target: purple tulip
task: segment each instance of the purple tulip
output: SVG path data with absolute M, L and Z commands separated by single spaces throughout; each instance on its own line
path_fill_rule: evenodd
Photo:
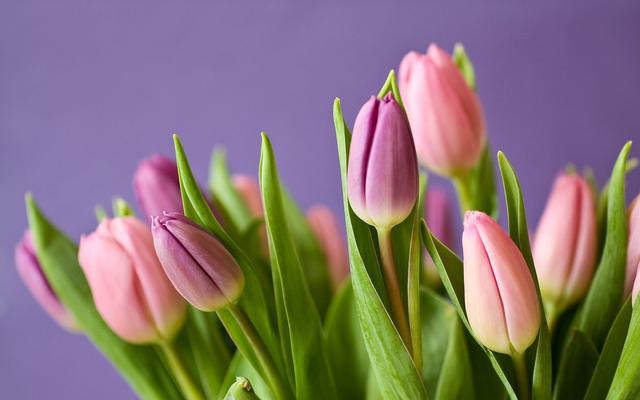
M 334 215 L 328 207 L 321 205 L 315 205 L 308 210 L 307 215 L 307 219 L 325 255 L 333 287 L 338 288 L 343 281 L 349 276 L 349 262 L 347 248 L 342 235 L 340 227 Z
M 348 168 L 348 194 L 351 207 L 358 217 L 369 224 L 381 229 L 388 229 L 402 222 L 410 214 L 418 195 L 418 169 L 414 143 L 406 114 L 390 94 L 383 99 L 372 97 L 361 109 L 355 121 L 349 155 Z
M 69 331 L 74 332 L 79 331 L 79 327 L 74 318 L 61 302 L 48 281 L 38 260 L 30 231 L 26 231 L 22 239 L 15 248 L 15 260 L 18 272 L 25 285 L 34 298 L 53 320 L 57 322 L 61 327 Z
M 442 188 L 430 186 L 426 194 L 424 216 L 428 226 L 433 235 L 449 248 L 454 245 L 453 234 L 453 214 L 446 193 Z M 435 265 L 429 254 L 425 252 L 425 271 L 428 282 L 435 286 L 440 282 L 438 273 Z
M 640 284 L 637 283 L 638 279 L 636 276 L 639 269 L 640 259 L 640 195 L 638 195 L 632 202 L 628 210 L 628 236 L 627 255 L 626 266 L 625 289 L 625 297 L 628 296 L 633 287 L 634 295 L 633 299 L 634 299 Z M 637 282 L 634 285 L 634 280 Z
M 140 162 L 134 176 L 133 182 L 134 192 L 140 206 L 145 217 L 161 215 L 163 211 L 178 212 L 182 212 L 182 204 L 178 173 L 176 163 L 172 160 L 161 155 L 156 154 L 147 159 Z
M 152 222 L 152 229 L 154 244 L 156 252 L 167 275 L 179 293 L 190 303 L 195 307 L 203 311 L 215 311 L 235 303 L 241 295 L 244 285 L 244 276 L 234 258 L 216 238 L 193 223 L 180 213 L 164 213 L 163 216 L 155 217 Z

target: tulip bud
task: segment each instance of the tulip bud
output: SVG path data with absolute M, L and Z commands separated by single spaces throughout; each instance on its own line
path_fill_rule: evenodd
M 61 327 L 70 332 L 76 332 L 80 330 L 78 324 L 74 318 L 61 302 L 48 281 L 40 264 L 38 259 L 32 237 L 30 232 L 26 231 L 22 239 L 15 248 L 15 260 L 18 272 L 25 285 L 34 298 L 53 320 L 57 322 Z
M 533 243 L 533 255 L 542 296 L 546 306 L 561 311 L 574 304 L 584 296 L 591 282 L 596 262 L 596 215 L 593 194 L 585 179 L 575 174 L 562 174 L 556 180 L 539 223 Z
M 254 177 L 247 175 L 233 175 L 233 186 L 242 198 L 254 218 L 263 217 L 263 211 L 261 195 L 259 184 Z
M 180 294 L 195 307 L 203 311 L 215 311 L 235 303 L 241 295 L 244 285 L 244 276 L 234 258 L 216 238 L 196 225 L 179 213 L 164 213 L 164 215 L 153 219 L 152 226 L 153 240 L 157 254 L 167 275 Z
M 628 211 L 628 241 L 626 266 L 625 289 L 625 297 L 629 295 L 633 286 L 634 294 L 637 290 L 637 280 L 636 276 L 639 263 L 640 265 L 640 208 L 638 205 L 640 201 L 640 195 L 638 195 L 631 204 Z M 634 279 L 636 280 L 636 284 L 634 286 Z
M 309 209 L 307 213 L 307 218 L 311 227 L 323 250 L 326 257 L 332 283 L 334 288 L 337 288 L 348 275 L 349 271 L 349 262 L 346 248 L 341 231 L 333 214 L 327 207 L 320 205 L 316 205 Z
M 90 286 L 97 309 L 111 329 L 123 339 L 133 343 L 147 343 L 169 341 L 173 338 L 181 326 L 186 312 L 186 304 L 173 287 L 165 274 L 155 253 L 151 233 L 146 225 L 133 217 L 121 217 L 103 220 L 95 232 L 80 239 L 79 260 Z
M 424 216 L 429 229 L 433 235 L 449 248 L 453 247 L 453 233 L 452 228 L 453 224 L 451 208 L 445 191 L 438 187 L 429 187 L 426 194 Z M 429 254 L 425 251 L 425 271 L 428 282 L 435 285 L 439 282 L 439 275 L 435 265 Z
M 495 221 L 482 212 L 474 211 L 465 213 L 463 237 L 465 306 L 470 325 L 479 341 L 493 351 L 508 354 L 522 354 L 536 338 L 540 324 L 540 308 L 533 279 L 525 261 L 518 247 Z
M 399 87 L 411 126 L 419 160 L 422 164 L 439 174 L 454 177 L 463 176 L 478 163 L 486 141 L 486 136 L 484 115 L 479 101 L 475 93 L 465 81 L 463 76 L 449 55 L 433 43 L 425 54 L 410 52 L 402 60 L 399 71 Z
M 154 155 L 139 164 L 134 176 L 133 182 L 134 192 L 143 213 L 147 217 L 158 215 L 162 214 L 163 211 L 182 212 L 182 203 L 178 173 L 176 163 L 172 160 L 166 157 L 159 155 Z
M 418 196 L 418 170 L 414 145 L 406 115 L 390 94 L 383 99 L 372 97 L 361 109 L 355 121 L 348 162 L 348 194 L 351 207 L 358 217 L 367 223 L 382 229 L 388 229 L 402 222 L 410 213 Z

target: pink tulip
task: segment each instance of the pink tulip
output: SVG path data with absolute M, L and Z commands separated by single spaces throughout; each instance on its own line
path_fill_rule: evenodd
M 176 163 L 172 160 L 166 157 L 156 154 L 147 159 L 140 162 L 134 176 L 133 182 L 134 192 L 145 218 L 162 214 L 163 211 L 174 212 L 183 212 L 178 173 Z
M 543 299 L 546 306 L 561 311 L 574 304 L 584 296 L 590 284 L 594 271 L 596 260 L 596 220 L 594 199 L 590 188 L 585 179 L 575 174 L 564 174 L 557 177 L 539 223 L 533 243 L 533 255 Z
M 165 274 L 155 253 L 150 228 L 132 216 L 103 220 L 95 232 L 80 239 L 79 260 L 90 286 L 97 309 L 111 329 L 123 339 L 133 343 L 149 343 L 171 340 L 180 328 L 185 317 L 186 305 L 182 297 L 178 294 Z
M 640 261 L 640 207 L 638 207 L 640 200 L 640 195 L 638 195 L 631 204 L 628 211 L 628 236 L 627 259 L 626 266 L 625 289 L 625 297 L 628 296 L 633 286 L 634 292 L 636 291 L 637 281 L 636 275 Z M 634 279 L 636 279 L 636 283 L 634 286 Z
M 74 318 L 61 302 L 48 281 L 39 262 L 30 231 L 26 231 L 22 239 L 15 248 L 15 260 L 18 272 L 25 285 L 34 298 L 53 320 L 57 322 L 62 328 L 71 332 L 79 331 L 79 326 Z
M 255 178 L 249 175 L 243 175 L 239 174 L 233 176 L 233 184 L 236 190 L 242 198 L 254 218 L 263 217 L 263 211 L 261 195 L 259 184 Z
M 482 212 L 473 211 L 465 213 L 463 237 L 465 306 L 469 322 L 477 339 L 492 351 L 508 354 L 522 354 L 536 338 L 540 324 L 540 308 L 533 279 L 522 255 L 517 246 L 494 220 Z
M 320 205 L 316 205 L 309 209 L 307 213 L 307 218 L 315 235 L 320 243 L 326 257 L 332 283 L 334 288 L 337 288 L 348 275 L 349 271 L 349 261 L 346 246 L 339 226 L 333 214 L 327 207 Z
M 424 217 L 429 228 L 433 235 L 449 248 L 453 247 L 453 217 L 449 201 L 448 201 L 446 192 L 441 188 L 437 187 L 429 187 L 426 194 Z M 425 252 L 425 270 L 428 281 L 435 285 L 439 280 L 438 272 L 434 263 L 429 254 Z
M 484 115 L 479 101 L 474 91 L 469 87 L 448 53 L 432 43 L 425 54 L 410 52 L 402 60 L 399 71 L 399 86 L 411 126 L 419 161 L 427 167 L 439 174 L 456 177 L 464 175 L 477 164 L 486 142 L 486 136 Z

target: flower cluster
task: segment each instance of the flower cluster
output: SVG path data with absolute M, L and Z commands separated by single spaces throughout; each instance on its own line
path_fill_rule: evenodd
M 124 200 L 116 198 L 112 217 L 98 207 L 98 227 L 75 244 L 45 218 L 30 194 L 27 198 L 28 230 L 16 248 L 17 272 L 42 308 L 64 329 L 87 336 L 116 367 L 140 397 L 158 399 L 331 399 L 374 398 L 397 399 L 467 399 L 634 398 L 640 394 L 640 310 L 633 306 L 640 287 L 640 197 L 625 207 L 625 175 L 633 166 L 629 142 L 622 149 L 607 184 L 599 188 L 588 168 L 581 174 L 572 166 L 558 174 L 530 243 L 523 193 L 512 165 L 502 152 L 497 157 L 504 189 L 508 228 L 499 225 L 495 176 L 484 113 L 475 87 L 475 71 L 462 46 L 457 44 L 452 55 L 432 44 L 424 55 L 412 51 L 401 61 L 398 82 L 392 70 L 380 91 L 361 106 L 350 133 L 336 98 L 334 116 L 342 181 L 346 237 L 336 216 L 324 205 L 313 205 L 305 215 L 281 183 L 270 141 L 263 133 L 259 177 L 230 174 L 223 152 L 214 152 L 208 190 L 204 192 L 194 178 L 180 139 L 174 135 L 176 162 L 159 154 L 141 162 L 133 178 L 133 188 L 142 213 L 140 220 Z M 461 239 L 455 241 L 454 207 L 445 188 L 427 185 L 427 171 L 447 177 L 455 188 L 463 221 Z

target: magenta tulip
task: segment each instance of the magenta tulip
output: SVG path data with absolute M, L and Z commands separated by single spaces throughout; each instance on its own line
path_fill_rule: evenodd
M 68 331 L 73 332 L 80 331 L 79 326 L 74 318 L 61 302 L 51 286 L 44 273 L 38 259 L 32 237 L 30 232 L 26 231 L 15 249 L 15 261 L 18 272 L 25 285 L 33 297 L 52 319 L 58 323 L 63 328 Z
M 399 71 L 399 86 L 411 126 L 419 160 L 423 165 L 439 174 L 454 177 L 463 176 L 477 164 L 486 142 L 485 121 L 481 105 L 474 91 L 468 86 L 459 70 L 449 55 L 433 43 L 425 54 L 410 52 L 402 60 Z
M 171 340 L 180 328 L 185 316 L 186 304 L 167 278 L 154 251 L 151 233 L 147 226 L 131 216 L 103 220 L 95 232 L 80 239 L 79 260 L 90 286 L 97 309 L 111 329 L 123 339 L 133 343 L 154 343 Z
M 424 216 L 429 229 L 435 237 L 448 247 L 452 248 L 454 243 L 453 236 L 453 216 L 449 201 L 448 201 L 446 192 L 441 188 L 437 187 L 429 187 L 426 194 Z M 439 282 L 439 276 L 437 270 L 433 261 L 429 254 L 425 252 L 425 271 L 427 280 L 430 284 L 435 285 Z
M 470 325 L 477 339 L 492 351 L 508 354 L 522 354 L 530 346 L 537 336 L 540 324 L 541 313 L 534 282 L 524 258 L 516 245 L 499 225 L 492 218 L 481 212 L 474 211 L 465 213 L 463 238 L 465 306 Z
M 631 204 L 628 211 L 628 241 L 626 266 L 625 289 L 625 297 L 628 296 L 632 289 L 632 287 L 636 290 L 634 283 L 640 262 L 640 207 L 637 205 L 640 204 L 640 195 L 638 195 Z
M 332 283 L 336 289 L 349 274 L 349 261 L 346 246 L 340 228 L 336 219 L 332 212 L 327 207 L 320 205 L 316 205 L 309 209 L 307 213 L 307 218 L 312 229 L 321 246 L 326 257 Z
M 348 168 L 348 194 L 350 205 L 358 217 L 367 223 L 382 229 L 388 229 L 402 222 L 410 214 L 418 195 L 418 170 L 414 144 L 406 115 L 390 94 L 383 99 L 372 97 L 361 109 L 355 121 L 349 155 Z
M 596 218 L 593 194 L 586 180 L 578 175 L 564 173 L 557 177 L 539 223 L 533 243 L 533 255 L 543 300 L 550 317 L 574 304 L 584 296 L 591 282 L 596 262 Z
M 152 221 L 153 242 L 158 256 L 167 275 L 175 287 L 185 299 L 195 307 L 204 311 L 215 311 L 235 303 L 241 295 L 244 285 L 244 275 L 233 257 L 216 238 L 193 223 L 181 214 L 177 213 L 166 213 L 162 216 L 156 217 Z
M 163 211 L 182 212 L 182 204 L 178 173 L 176 163 L 172 160 L 166 157 L 159 155 L 154 155 L 140 163 L 134 175 L 133 184 L 134 192 L 145 218 L 162 214 Z

